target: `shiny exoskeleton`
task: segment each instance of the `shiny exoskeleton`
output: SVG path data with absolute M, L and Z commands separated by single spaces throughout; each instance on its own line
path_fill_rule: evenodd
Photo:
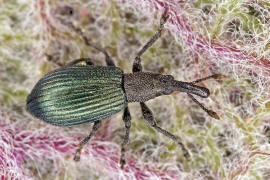
M 60 126 L 71 126 L 90 122 L 94 122 L 93 128 L 88 136 L 80 143 L 74 158 L 78 162 L 83 147 L 90 139 L 100 126 L 102 120 L 124 109 L 123 120 L 125 124 L 126 130 L 125 136 L 122 145 L 120 162 L 122 169 L 125 163 L 125 149 L 128 142 L 131 123 L 130 113 L 128 107 L 128 103 L 139 101 L 144 119 L 154 128 L 161 133 L 170 138 L 180 146 L 185 157 L 189 156 L 188 151 L 178 137 L 159 127 L 155 122 L 151 111 L 144 102 L 162 95 L 168 95 L 175 91 L 184 92 L 188 94 L 198 105 L 212 117 L 219 119 L 216 113 L 206 108 L 194 98 L 192 94 L 205 98 L 210 94 L 207 88 L 194 85 L 197 83 L 210 78 L 220 79 L 221 75 L 217 74 L 191 82 L 183 82 L 175 80 L 172 75 L 165 75 L 148 72 L 142 72 L 141 61 L 141 56 L 160 36 L 165 23 L 168 18 L 166 10 L 162 16 L 159 28 L 157 32 L 138 53 L 133 65 L 133 73 L 126 74 L 119 68 L 115 66 L 113 61 L 106 51 L 95 44 L 91 43 L 82 32 L 80 28 L 76 27 L 72 24 L 66 24 L 80 35 L 86 44 L 102 52 L 105 56 L 107 66 L 95 66 L 89 58 L 84 58 L 78 59 L 63 67 L 55 70 L 44 76 L 35 86 L 27 99 L 27 110 L 34 116 L 50 124 Z

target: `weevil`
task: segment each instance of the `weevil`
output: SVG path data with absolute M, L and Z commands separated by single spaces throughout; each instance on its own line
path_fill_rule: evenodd
M 85 123 L 94 123 L 89 135 L 80 142 L 74 157 L 74 161 L 79 161 L 81 152 L 84 146 L 101 126 L 101 121 L 124 109 L 123 118 L 126 131 L 121 147 L 121 151 L 120 164 L 122 169 L 125 164 L 125 152 L 129 139 L 129 135 L 131 124 L 131 115 L 128 107 L 128 103 L 139 102 L 141 107 L 143 117 L 154 129 L 171 139 L 181 147 L 184 157 L 189 157 L 188 151 L 178 137 L 165 130 L 158 126 L 154 119 L 152 111 L 148 107 L 145 102 L 156 97 L 164 95 L 169 95 L 175 91 L 184 92 L 207 113 L 212 117 L 218 119 L 217 113 L 208 109 L 195 99 L 193 94 L 205 99 L 211 94 L 207 88 L 196 85 L 196 83 L 212 78 L 217 79 L 223 75 L 216 74 L 191 82 L 184 82 L 175 80 L 173 76 L 142 71 L 141 57 L 146 50 L 160 37 L 165 24 L 169 17 L 166 10 L 161 18 L 158 30 L 153 36 L 142 48 L 137 54 L 133 63 L 132 73 L 124 73 L 120 68 L 116 67 L 113 60 L 105 50 L 97 45 L 89 41 L 80 28 L 71 23 L 69 25 L 84 40 L 85 44 L 94 48 L 104 54 L 107 66 L 98 66 L 93 64 L 90 58 L 83 58 L 74 60 L 65 66 L 55 70 L 47 74 L 39 80 L 27 98 L 27 111 L 35 117 L 53 125 L 60 126 L 72 126 Z

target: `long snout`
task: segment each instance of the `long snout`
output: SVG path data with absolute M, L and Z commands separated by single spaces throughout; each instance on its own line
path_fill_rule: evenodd
M 204 87 L 198 86 L 192 83 L 177 81 L 178 80 L 174 80 L 173 84 L 172 82 L 173 90 L 176 91 L 184 92 L 188 93 L 200 96 L 200 97 L 205 98 L 209 97 L 210 93 L 208 89 Z

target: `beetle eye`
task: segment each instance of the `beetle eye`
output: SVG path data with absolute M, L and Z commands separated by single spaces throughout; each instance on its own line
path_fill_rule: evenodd
M 174 80 L 174 77 L 171 75 L 166 75 L 167 79 L 170 80 Z
M 171 75 L 162 75 L 161 80 L 162 82 L 166 83 L 171 81 L 175 78 Z
M 74 11 L 72 7 L 67 5 L 65 6 L 64 6 L 60 8 L 60 13 L 59 11 L 60 15 L 66 16 L 73 15 Z

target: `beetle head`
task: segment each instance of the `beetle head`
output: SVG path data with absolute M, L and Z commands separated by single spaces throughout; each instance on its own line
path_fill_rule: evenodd
M 173 76 L 171 75 L 164 75 L 158 74 L 154 79 L 154 84 L 156 92 L 156 96 L 164 95 L 168 95 L 172 93 L 175 90 L 172 87 L 172 86 L 174 82 L 175 81 Z
M 188 93 L 197 95 L 203 98 L 207 98 L 208 97 L 210 93 L 208 89 L 207 88 L 198 86 L 192 83 L 185 82 L 174 80 L 174 77 L 170 75 L 157 75 L 157 76 L 154 81 L 156 93 L 157 93 L 157 96 L 164 95 L 168 95 L 175 91 L 185 92 Z

